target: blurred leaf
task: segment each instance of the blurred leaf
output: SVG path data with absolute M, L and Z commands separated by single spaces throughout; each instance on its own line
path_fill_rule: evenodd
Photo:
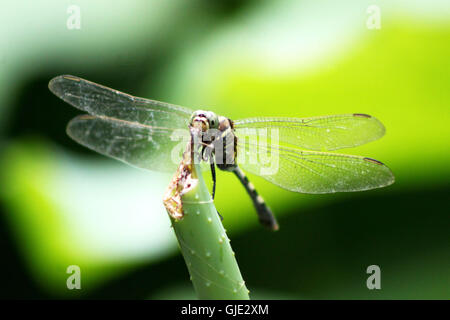
M 8 218 L 16 232 L 18 241 L 28 261 L 31 271 L 42 284 L 60 292 L 66 291 L 66 268 L 70 265 L 77 265 L 81 266 L 83 288 L 88 291 L 118 272 L 131 266 L 161 259 L 176 252 L 176 244 L 167 215 L 162 204 L 162 196 L 165 186 L 170 179 L 169 175 L 150 174 L 113 161 L 86 161 L 69 156 L 41 141 L 28 140 L 11 144 L 1 159 L 2 188 L 0 196 L 10 208 Z

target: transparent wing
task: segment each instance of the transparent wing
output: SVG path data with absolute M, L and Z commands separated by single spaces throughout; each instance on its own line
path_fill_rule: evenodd
M 156 126 L 171 128 L 187 128 L 189 118 L 193 111 L 186 108 L 158 101 L 135 97 L 101 85 L 85 80 L 75 76 L 64 75 L 53 78 L 49 83 L 49 89 L 57 96 L 78 109 L 85 111 L 92 115 L 101 116 L 135 122 L 145 125 Z
M 248 143 L 238 144 L 238 163 L 243 169 L 260 176 L 281 187 L 295 192 L 308 193 L 326 193 L 360 191 L 383 187 L 394 183 L 394 177 L 389 168 L 379 161 L 369 158 L 349 155 L 328 153 L 324 152 L 304 151 L 294 148 L 275 146 L 258 146 Z
M 344 114 L 342 115 L 336 115 L 306 118 L 250 118 L 235 121 L 236 135 L 241 139 L 250 138 L 259 136 L 269 129 L 269 134 L 273 140 L 276 135 L 278 140 L 275 143 L 287 144 L 311 150 L 328 151 L 358 146 L 380 138 L 384 135 L 385 129 L 382 123 L 374 117 L 364 114 Z
M 67 127 L 67 132 L 69 136 L 79 143 L 89 148 L 102 154 L 141 168 L 159 171 L 175 172 L 180 161 L 183 152 L 189 139 L 189 134 L 187 129 L 183 130 L 179 130 L 162 127 L 150 126 L 132 122 L 104 117 L 99 117 L 88 115 L 81 115 L 71 120 Z

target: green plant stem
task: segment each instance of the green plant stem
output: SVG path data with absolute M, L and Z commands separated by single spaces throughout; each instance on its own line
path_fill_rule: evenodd
M 182 219 L 175 219 L 171 217 L 172 225 L 176 235 L 189 272 L 195 290 L 199 299 L 249 299 L 249 292 L 246 287 L 241 274 L 233 251 L 230 245 L 230 241 L 222 224 L 198 165 L 195 165 L 193 174 L 198 180 L 197 185 L 182 196 L 182 204 L 184 215 Z

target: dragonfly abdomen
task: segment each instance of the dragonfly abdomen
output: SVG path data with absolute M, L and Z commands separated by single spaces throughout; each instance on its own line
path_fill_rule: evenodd
M 279 227 L 274 215 L 263 199 L 258 193 L 253 185 L 249 180 L 244 172 L 236 165 L 233 171 L 240 181 L 244 186 L 247 192 L 251 198 L 254 205 L 257 211 L 260 223 L 266 227 L 272 230 L 276 231 Z

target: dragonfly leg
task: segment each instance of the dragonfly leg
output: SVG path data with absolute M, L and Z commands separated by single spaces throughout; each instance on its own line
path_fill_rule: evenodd
M 203 161 L 207 161 L 209 159 L 213 156 L 214 147 L 212 144 L 208 144 L 202 143 L 201 157 Z
M 212 177 L 213 183 L 212 195 L 212 199 L 214 200 L 216 187 L 216 176 L 215 165 L 213 157 L 210 157 L 210 165 Z
M 195 137 L 191 128 L 190 130 L 190 144 L 191 162 L 193 163 L 197 162 L 196 161 L 195 157 L 197 152 L 196 153 L 195 146 Z
M 215 167 L 214 158 L 211 153 L 209 157 L 210 161 L 210 165 L 212 177 L 213 183 L 212 198 L 214 201 L 216 186 L 216 174 Z M 221 220 L 222 222 L 223 220 L 223 216 L 217 211 L 218 214 Z
M 216 209 L 218 216 L 219 214 L 219 216 L 221 220 L 222 221 L 223 221 L 223 217 Z
M 279 227 L 274 215 L 270 209 L 266 204 L 263 198 L 258 194 L 253 185 L 248 179 L 244 172 L 237 165 L 233 171 L 245 188 L 252 200 L 258 215 L 260 223 L 266 227 L 274 231 L 278 230 Z
M 214 157 L 213 153 L 214 147 L 212 144 L 203 144 L 201 152 L 201 156 L 204 161 L 210 161 L 210 165 L 213 183 L 212 198 L 214 201 L 216 186 L 216 175 Z

